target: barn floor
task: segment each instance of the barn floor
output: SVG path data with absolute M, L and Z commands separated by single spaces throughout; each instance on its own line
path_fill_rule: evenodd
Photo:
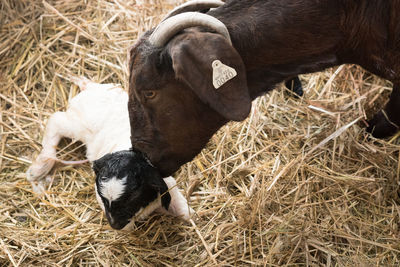
M 43 198 L 35 197 L 24 173 L 41 148 L 40 144 L 46 120 L 51 113 L 65 109 L 70 98 L 77 94 L 78 88 L 65 78 L 69 75 L 83 75 L 96 81 L 121 83 L 127 89 L 127 50 L 139 35 L 156 24 L 172 6 L 161 1 L 139 5 L 133 1 L 109 0 L 1 0 L 0 5 L 0 198 L 0 266 L 279 266 L 400 266 L 399 199 L 399 135 L 387 140 L 376 140 L 364 132 L 365 118 L 384 105 L 392 87 L 389 83 L 367 73 L 355 66 L 344 66 L 301 77 L 306 95 L 297 100 L 282 87 L 254 101 L 253 109 L 248 119 L 240 123 L 231 123 L 221 129 L 212 139 L 207 148 L 190 163 L 186 164 L 175 176 L 197 214 L 193 225 L 170 217 L 155 215 L 137 225 L 132 232 L 115 231 L 110 228 L 97 203 L 94 190 L 94 176 L 89 164 L 58 168 L 53 172 L 54 181 Z M 65 139 L 60 146 L 59 158 L 67 159 L 84 159 L 85 149 L 79 144 Z

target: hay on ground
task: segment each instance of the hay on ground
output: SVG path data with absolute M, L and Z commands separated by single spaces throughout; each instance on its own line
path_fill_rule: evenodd
M 213 136 L 209 145 L 192 162 L 185 165 L 176 175 L 179 186 L 183 188 L 197 214 L 194 224 L 188 224 L 170 217 L 155 215 L 136 225 L 136 229 L 129 233 L 111 230 L 95 199 L 93 174 L 89 164 L 76 167 L 63 167 L 55 170 L 53 183 L 43 199 L 36 197 L 24 175 L 34 156 L 38 154 L 45 120 L 53 112 L 65 109 L 70 98 L 77 94 L 78 89 L 64 78 L 71 74 L 83 75 L 96 81 L 121 83 L 127 89 L 127 50 L 139 35 L 156 24 L 172 6 L 161 1 L 138 5 L 135 1 L 27 0 L 2 0 L 0 4 L 0 180 L 0 266 L 7 266 L 226 266 L 264 265 L 273 266 L 396 266 L 400 264 L 399 221 L 399 136 L 384 140 L 377 140 L 364 133 L 365 118 L 384 105 L 392 85 L 353 66 L 344 66 L 301 77 L 306 93 L 301 99 L 294 98 L 282 87 L 254 101 L 253 109 L 248 119 L 240 123 L 230 123 Z M 81 145 L 65 140 L 61 146 L 60 157 L 66 159 L 83 159 L 85 152 Z

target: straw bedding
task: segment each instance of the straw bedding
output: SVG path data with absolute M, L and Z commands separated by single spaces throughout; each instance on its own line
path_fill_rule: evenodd
M 353 66 L 344 66 L 301 77 L 306 92 L 304 97 L 296 99 L 282 87 L 254 101 L 253 109 L 248 119 L 240 123 L 231 123 L 221 129 L 198 157 L 183 167 L 175 176 L 197 213 L 193 224 L 187 224 L 171 217 L 155 215 L 137 225 L 132 232 L 113 231 L 108 225 L 95 199 L 93 174 L 89 164 L 74 167 L 62 166 L 52 173 L 54 180 L 43 199 L 35 196 L 25 178 L 25 171 L 39 150 L 46 119 L 53 112 L 65 109 L 69 99 L 78 93 L 78 88 L 65 78 L 69 75 L 83 75 L 96 81 L 121 83 L 127 89 L 127 49 L 141 33 L 155 25 L 172 6 L 162 1 L 137 3 L 133 1 L 51 0 L 2 0 L 0 4 L 0 180 L 0 266 L 234 266 L 258 265 L 279 266 L 398 266 L 400 261 L 399 224 L 399 136 L 384 140 L 374 139 L 364 132 L 365 119 L 386 102 L 392 85 Z M 85 154 L 83 145 L 65 139 L 60 146 L 59 157 L 65 159 L 83 159 Z

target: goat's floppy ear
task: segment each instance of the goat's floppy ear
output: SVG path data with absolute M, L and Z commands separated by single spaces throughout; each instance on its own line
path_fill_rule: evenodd
M 218 34 L 205 32 L 192 32 L 179 35 L 169 42 L 169 53 L 172 59 L 173 68 L 177 79 L 183 82 L 193 90 L 201 100 L 223 116 L 229 120 L 240 121 L 247 117 L 251 108 L 251 101 L 248 90 L 247 84 L 245 67 L 239 54 L 229 43 L 224 37 Z

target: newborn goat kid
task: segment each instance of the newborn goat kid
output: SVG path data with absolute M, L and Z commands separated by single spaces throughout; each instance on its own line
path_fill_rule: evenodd
M 43 189 L 47 175 L 57 161 L 56 154 L 56 148 L 61 138 L 66 137 L 81 141 L 86 145 L 87 151 L 86 155 L 89 161 L 93 162 L 93 166 L 96 176 L 96 183 L 95 187 L 97 200 L 105 213 L 110 225 L 116 229 L 122 229 L 130 222 L 133 217 L 143 219 L 156 210 L 169 213 L 176 216 L 182 216 L 184 220 L 189 220 L 190 210 L 186 200 L 179 191 L 173 177 L 162 178 L 158 172 L 149 162 L 141 152 L 130 149 L 130 129 L 127 106 L 128 95 L 121 87 L 113 84 L 100 84 L 92 82 L 85 78 L 71 78 L 80 88 L 82 92 L 71 99 L 67 112 L 56 112 L 48 120 L 42 143 L 43 149 L 27 171 L 27 179 L 31 182 L 34 189 L 37 193 Z M 62 162 L 66 164 L 86 162 Z

